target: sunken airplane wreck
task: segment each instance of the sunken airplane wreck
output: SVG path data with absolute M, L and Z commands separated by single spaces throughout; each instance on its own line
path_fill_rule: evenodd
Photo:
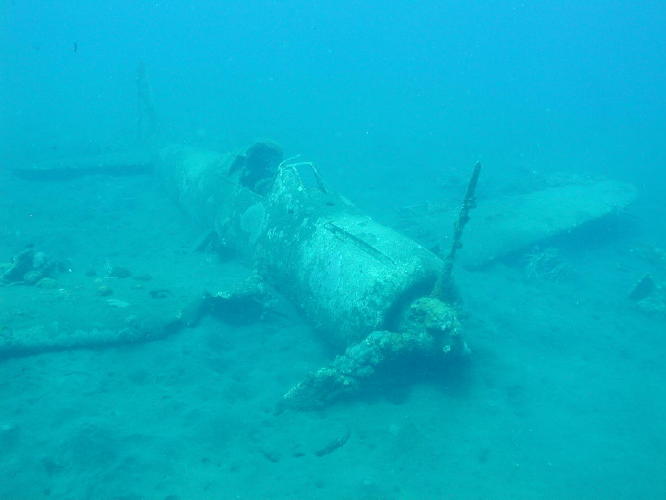
M 428 211 L 412 209 L 399 221 L 406 236 L 375 221 L 343 197 L 327 188 L 313 163 L 284 160 L 280 148 L 270 143 L 257 143 L 243 153 L 225 154 L 183 146 L 167 146 L 154 155 L 126 153 L 127 161 L 113 155 L 18 168 L 15 173 L 25 179 L 51 181 L 84 175 L 107 174 L 119 167 L 121 175 L 153 173 L 181 208 L 211 231 L 202 243 L 225 251 L 232 250 L 255 268 L 257 279 L 230 290 L 197 290 L 195 273 L 187 292 L 167 294 L 149 306 L 131 294 L 138 292 L 129 286 L 123 293 L 124 301 L 71 291 L 84 314 L 76 318 L 68 304 L 50 297 L 49 290 L 40 290 L 44 303 L 32 299 L 30 276 L 39 270 L 46 286 L 54 280 L 47 272 L 38 249 L 21 252 L 12 263 L 0 264 L 0 292 L 8 299 L 35 305 L 34 323 L 0 310 L 0 357 L 155 340 L 193 325 L 205 314 L 235 315 L 241 309 L 258 317 L 271 299 L 266 283 L 297 306 L 313 327 L 340 352 L 330 364 L 308 375 L 283 395 L 279 407 L 308 408 L 321 406 L 358 390 L 386 364 L 421 356 L 446 361 L 469 352 L 457 317 L 451 273 L 455 257 L 465 268 L 477 268 L 624 208 L 636 196 L 632 186 L 607 180 L 559 186 L 524 194 L 475 202 L 474 190 L 480 169 L 475 168 L 461 207 L 451 210 L 429 207 Z M 446 247 L 451 249 L 443 260 L 425 247 L 442 242 L 442 235 L 451 234 Z M 475 208 L 464 238 L 466 246 L 456 255 L 471 208 Z M 62 321 L 40 321 L 45 310 Z M 104 318 L 104 325 L 90 323 L 90 317 Z M 126 321 L 131 308 L 132 322 Z
M 383 365 L 408 356 L 439 356 L 443 359 L 466 353 L 467 347 L 461 336 L 455 309 L 447 300 L 452 292 L 450 271 L 458 244 L 458 236 L 448 260 L 443 261 L 419 244 L 395 231 L 376 222 L 344 198 L 326 188 L 313 163 L 283 160 L 281 150 L 273 144 L 257 143 L 240 155 L 225 155 L 176 146 L 162 150 L 156 172 L 180 204 L 190 215 L 209 224 L 217 241 L 251 261 L 258 275 L 296 305 L 319 332 L 342 351 L 329 366 L 323 367 L 292 388 L 283 397 L 281 407 L 316 407 L 356 390 Z M 477 165 L 455 230 L 459 237 L 473 204 L 474 190 L 479 169 Z M 299 169 L 310 169 L 315 180 L 314 186 L 306 186 Z

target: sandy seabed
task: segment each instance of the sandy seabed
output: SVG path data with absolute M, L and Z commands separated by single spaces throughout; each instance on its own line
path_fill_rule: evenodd
M 324 364 L 334 356 L 293 310 L 278 318 L 242 326 L 230 326 L 212 318 L 160 341 L 100 349 L 67 351 L 0 359 L 0 498 L 5 499 L 364 499 L 562 499 L 666 498 L 666 338 L 663 318 L 643 315 L 627 299 L 627 291 L 646 268 L 629 250 L 641 242 L 641 234 L 632 232 L 598 245 L 570 244 L 562 252 L 569 268 L 559 279 L 529 275 L 516 263 L 501 263 L 480 272 L 458 271 L 465 335 L 473 351 L 467 362 L 455 367 L 420 366 L 407 369 L 353 401 L 344 401 L 317 412 L 273 412 L 280 395 L 309 371 Z M 55 293 L 89 289 L 93 301 L 105 269 L 112 264 L 152 278 L 131 299 L 147 307 L 159 300 L 150 295 L 151 288 L 188 287 L 193 291 L 230 284 L 249 273 L 242 265 L 193 251 L 203 232 L 184 217 L 150 177 L 88 177 L 56 183 L 24 182 L 0 173 L 0 261 L 7 261 L 27 243 L 69 263 L 71 271 L 59 277 Z M 11 302 L 12 287 L 0 287 L 0 306 L 21 315 L 21 305 Z M 119 301 L 126 283 L 105 281 Z M 49 321 L 47 309 L 34 321 Z

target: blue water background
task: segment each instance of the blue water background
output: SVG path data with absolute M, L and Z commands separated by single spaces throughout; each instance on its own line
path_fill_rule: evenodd
M 437 200 L 444 182 L 456 172 L 456 195 L 475 160 L 484 162 L 479 196 L 497 195 L 496 187 L 561 172 L 632 182 L 638 189 L 638 200 L 622 218 L 556 245 L 575 269 L 576 278 L 563 284 L 525 283 L 511 266 L 460 276 L 464 300 L 463 322 L 475 357 L 469 374 L 428 384 L 423 377 L 399 391 L 336 406 L 326 412 L 274 419 L 269 408 L 283 389 L 332 357 L 306 326 L 238 329 L 209 322 L 201 331 L 135 349 L 50 354 L 2 362 L 1 450 L 2 494 L 9 498 L 367 498 L 550 498 L 666 498 L 664 319 L 635 312 L 624 299 L 634 283 L 648 270 L 663 284 L 666 273 L 636 259 L 635 248 L 665 248 L 666 140 L 666 3 L 659 1 L 316 1 L 41 1 L 3 0 L 0 4 L 0 169 L 135 144 L 137 129 L 136 67 L 144 62 L 159 123 L 158 142 L 181 142 L 222 151 L 243 148 L 256 139 L 274 139 L 288 152 L 316 161 L 326 181 L 382 220 L 396 205 Z M 58 185 L 8 183 L 0 188 L 3 203 L 18 215 L 3 229 L 0 261 L 7 261 L 24 244 L 34 240 L 75 261 L 74 274 L 108 258 L 158 275 L 168 273 L 168 265 L 150 263 L 161 233 L 175 241 L 176 229 L 156 214 L 159 196 L 148 180 L 86 178 Z M 339 424 L 352 430 L 346 446 L 324 458 L 297 455 L 293 442 L 308 449 L 308 435 Z
M 666 75 L 664 30 L 666 10 L 662 2 L 589 1 L 499 2 L 368 2 L 230 1 L 90 2 L 6 1 L 3 6 L 2 57 L 3 152 L 14 154 L 49 142 L 55 145 L 118 140 L 135 132 L 134 77 L 138 61 L 145 61 L 162 120 L 174 138 L 192 137 L 229 145 L 266 136 L 334 165 L 347 162 L 350 169 L 391 167 L 435 169 L 441 164 L 467 165 L 479 158 L 501 171 L 518 165 L 536 168 L 599 171 L 637 180 L 658 173 L 665 160 L 663 147 Z

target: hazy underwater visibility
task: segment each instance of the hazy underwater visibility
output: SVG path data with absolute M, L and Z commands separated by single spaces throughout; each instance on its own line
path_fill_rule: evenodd
M 75 1 L 7 0 L 0 2 L 0 500 L 75 499 L 129 500 L 276 499 L 420 500 L 425 499 L 665 499 L 666 489 L 666 3 L 657 1 L 528 2 L 227 0 Z

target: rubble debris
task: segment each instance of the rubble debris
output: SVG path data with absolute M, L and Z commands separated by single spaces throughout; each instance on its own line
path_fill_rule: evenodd
M 47 257 L 45 253 L 40 251 L 36 251 L 33 247 L 29 246 L 14 256 L 11 263 L 4 266 L 4 271 L 2 272 L 1 281 L 7 284 L 13 285 L 17 284 L 30 285 L 34 285 L 44 278 L 51 278 L 61 269 L 61 265 Z

